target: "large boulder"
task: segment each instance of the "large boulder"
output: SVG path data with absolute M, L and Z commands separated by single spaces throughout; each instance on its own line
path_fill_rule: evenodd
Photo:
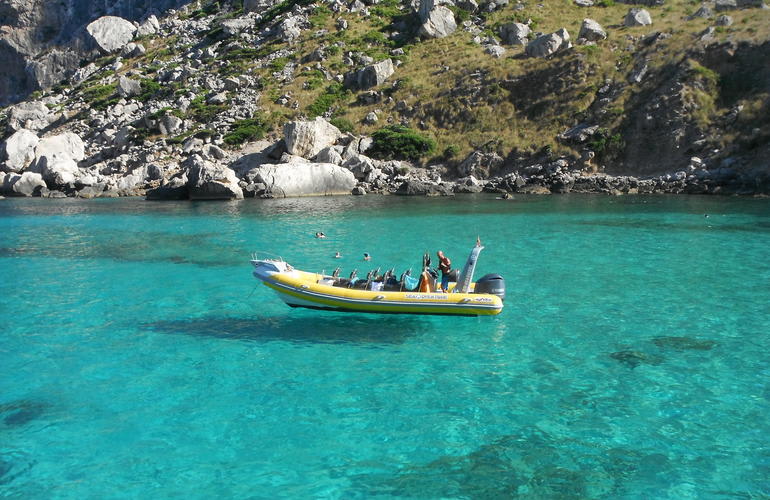
M 483 179 L 489 178 L 491 174 L 495 172 L 504 164 L 504 159 L 494 152 L 487 153 L 480 151 L 473 151 L 457 167 L 458 174 L 463 177 L 470 176 Z
M 120 50 L 132 40 L 138 29 L 130 22 L 122 18 L 114 16 L 103 16 L 90 23 L 86 28 L 86 30 L 97 46 L 103 53 L 108 54 Z
M 264 164 L 250 171 L 247 176 L 254 179 L 254 182 L 265 184 L 267 192 L 277 197 L 350 194 L 357 182 L 352 172 L 342 167 L 332 164 L 295 161 L 290 163 L 274 164 Z
M 582 22 L 578 37 L 578 39 L 583 39 L 589 41 L 597 41 L 607 39 L 607 34 L 599 23 L 594 20 L 586 18 Z
M 391 59 L 386 59 L 375 64 L 367 66 L 360 70 L 347 73 L 344 79 L 344 85 L 349 88 L 363 90 L 381 85 L 395 72 L 395 67 Z
M 16 174 L 7 174 L 3 182 L 2 191 L 7 194 L 13 196 L 35 196 L 40 194 L 43 189 L 46 189 L 46 185 L 40 174 L 32 172 L 25 172 L 20 175 Z
M 77 134 L 70 132 L 66 132 L 59 135 L 47 137 L 40 140 L 35 149 L 36 160 L 34 165 L 35 171 L 42 172 L 48 163 L 53 163 L 58 160 L 63 159 L 72 160 L 76 162 L 83 160 L 85 157 L 85 152 L 84 143 Z
M 35 157 L 35 148 L 39 141 L 37 135 L 30 131 L 25 129 L 20 129 L 12 135 L 6 140 L 0 153 L 0 160 L 4 160 L 5 170 L 12 172 L 18 172 L 24 169 L 31 164 Z
M 138 95 L 142 93 L 141 82 L 138 80 L 131 79 L 124 76 L 120 76 L 118 84 L 118 94 L 122 97 L 129 97 Z
M 172 178 L 157 188 L 151 189 L 146 192 L 146 200 L 181 200 L 188 199 L 189 197 L 188 179 L 186 174 L 184 174 Z
M 626 16 L 624 21 L 624 25 L 628 27 L 642 26 L 651 25 L 652 21 L 650 13 L 644 9 L 634 8 L 630 8 Z
M 547 57 L 559 51 L 571 48 L 570 36 L 566 29 L 563 28 L 553 33 L 543 35 L 530 42 L 526 47 L 526 53 L 531 57 Z
M 420 35 L 427 38 L 443 38 L 453 33 L 457 27 L 453 12 L 448 8 L 444 6 L 437 6 L 430 11 L 427 17 L 423 22 L 419 30 Z
M 17 104 L 8 109 L 8 125 L 9 129 L 17 131 L 23 129 L 27 129 L 31 131 L 39 131 L 49 126 L 57 117 L 51 112 L 45 104 L 39 101 L 34 101 L 30 102 L 25 102 Z
M 528 37 L 531 31 L 527 24 L 519 23 L 510 23 L 503 25 L 500 29 L 500 35 L 503 42 L 512 45 L 527 45 L 528 41 Z
M 206 161 L 197 155 L 193 155 L 190 160 L 190 166 L 187 174 L 189 195 L 190 200 L 222 200 L 243 199 L 243 192 L 238 183 L 238 179 L 234 171 L 228 167 L 216 165 Z
M 40 172 L 45 182 L 50 186 L 63 186 L 68 184 L 74 182 L 79 171 L 77 163 L 73 160 L 69 158 L 57 158 L 52 161 L 46 162 Z
M 341 135 L 340 130 L 321 117 L 318 117 L 310 121 L 296 121 L 286 123 L 284 127 L 284 138 L 288 153 L 292 155 L 300 156 L 307 159 L 311 159 L 317 155 L 321 150 L 333 144 Z

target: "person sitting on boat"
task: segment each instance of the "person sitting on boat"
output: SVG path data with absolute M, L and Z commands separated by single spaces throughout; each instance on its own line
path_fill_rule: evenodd
M 441 285 L 442 291 L 446 292 L 447 290 L 450 277 L 451 269 L 451 261 L 440 249 L 437 254 L 439 261 L 438 269 L 442 272 L 442 278 Z

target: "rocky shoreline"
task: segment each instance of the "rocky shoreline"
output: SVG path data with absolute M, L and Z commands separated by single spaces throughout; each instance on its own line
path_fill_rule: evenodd
M 175 161 L 152 162 L 153 152 L 147 151 L 144 163 L 139 157 L 132 160 L 137 166 L 130 168 L 114 163 L 97 163 L 86 157 L 83 141 L 73 132 L 40 138 L 33 132 L 36 116 L 23 116 L 26 128 L 20 128 L 4 143 L 5 168 L 13 171 L 0 174 L 0 194 L 7 196 L 69 197 L 90 198 L 132 196 L 143 196 L 150 200 L 220 200 L 301 196 L 387 194 L 411 196 L 450 196 L 455 194 L 483 192 L 541 194 L 565 193 L 642 194 L 691 194 L 754 195 L 770 193 L 770 176 L 762 172 L 751 175 L 726 167 L 710 169 L 698 158 L 693 157 L 686 169 L 663 175 L 641 178 L 625 175 L 616 176 L 595 172 L 589 161 L 566 158 L 549 159 L 545 154 L 538 163 L 507 162 L 494 153 L 474 152 L 452 171 L 440 164 L 422 168 L 405 161 L 382 161 L 366 155 L 373 143 L 371 138 L 344 134 L 323 118 L 286 123 L 284 137 L 273 143 L 262 141 L 252 143 L 235 154 L 222 148 L 221 138 L 190 138 L 179 147 L 171 149 Z

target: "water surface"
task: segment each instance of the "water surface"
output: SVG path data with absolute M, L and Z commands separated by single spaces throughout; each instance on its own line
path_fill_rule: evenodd
M 770 201 L 762 199 L 691 197 L 518 196 L 511 202 L 483 196 L 449 198 L 348 197 L 208 203 L 155 203 L 138 200 L 0 199 L 0 496 L 11 498 L 157 498 L 174 496 L 252 498 L 761 498 L 770 496 L 770 253 Z M 418 268 L 422 253 L 443 249 L 459 268 L 478 234 L 485 244 L 478 271 L 503 273 L 509 289 L 504 312 L 493 319 L 358 315 L 290 309 L 251 277 L 248 258 L 255 249 L 278 253 L 301 269 L 365 272 L 374 267 Z M 362 262 L 363 251 L 374 255 L 371 263 Z M 315 231 L 325 231 L 327 240 L 314 239 Z

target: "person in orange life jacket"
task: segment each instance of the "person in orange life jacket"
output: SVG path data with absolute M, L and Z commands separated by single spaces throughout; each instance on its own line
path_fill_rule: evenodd
M 437 255 L 439 259 L 439 263 L 438 267 L 442 274 L 441 288 L 445 293 L 447 290 L 450 277 L 451 269 L 451 261 L 448 257 L 444 255 L 443 251 L 438 251 Z

